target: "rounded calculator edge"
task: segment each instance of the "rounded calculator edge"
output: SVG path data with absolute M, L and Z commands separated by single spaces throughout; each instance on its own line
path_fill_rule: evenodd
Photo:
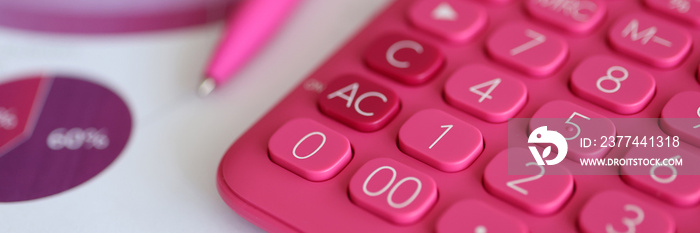
M 233 191 L 229 185 L 227 184 L 223 175 L 223 161 L 226 157 L 228 153 L 226 153 L 220 162 L 216 172 L 216 188 L 222 200 L 238 215 L 247 221 L 266 231 L 273 232 L 301 232 L 281 220 L 274 217 L 248 202 Z

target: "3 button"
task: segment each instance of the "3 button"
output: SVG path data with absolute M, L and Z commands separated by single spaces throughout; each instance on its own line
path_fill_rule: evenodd
M 675 225 L 668 214 L 655 208 L 651 205 L 638 199 L 623 193 L 615 191 L 608 191 L 596 195 L 585 205 L 578 219 L 579 226 L 583 232 L 588 233 L 632 232 L 641 233 L 668 233 L 675 232 Z

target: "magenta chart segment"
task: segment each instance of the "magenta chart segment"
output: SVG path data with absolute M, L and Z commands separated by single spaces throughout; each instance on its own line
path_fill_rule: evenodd
M 129 109 L 120 97 L 108 89 L 96 84 L 71 77 L 59 76 L 51 77 L 33 76 L 0 85 L 0 202 L 9 202 L 29 200 L 48 196 L 65 191 L 83 183 L 98 174 L 114 161 L 124 148 L 131 133 L 132 121 Z

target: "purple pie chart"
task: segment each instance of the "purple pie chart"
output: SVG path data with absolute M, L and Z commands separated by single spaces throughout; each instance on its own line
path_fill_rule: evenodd
M 132 128 L 132 121 L 130 111 L 122 99 L 112 91 L 100 85 L 76 77 L 62 76 L 46 76 L 36 75 L 0 84 L 0 202 L 12 202 L 30 200 L 49 196 L 63 192 L 86 182 L 109 166 L 121 153 L 128 141 Z

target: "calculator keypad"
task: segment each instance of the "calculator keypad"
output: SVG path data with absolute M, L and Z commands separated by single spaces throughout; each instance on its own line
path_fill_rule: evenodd
M 243 216 L 269 231 L 334 232 L 627 232 L 696 232 L 700 226 L 700 185 L 693 164 L 700 164 L 700 112 L 700 50 L 696 49 L 700 32 L 693 14 L 697 0 L 560 0 L 395 0 L 389 6 L 233 144 L 221 162 L 217 186 L 226 203 Z M 685 166 L 600 167 L 582 175 L 582 158 L 603 161 L 653 155 L 651 147 L 601 146 L 605 139 L 632 137 L 641 132 L 653 136 L 677 136 L 684 150 L 662 150 L 667 157 L 681 156 Z M 537 135 L 556 130 L 567 142 L 536 141 Z M 567 145 L 568 154 L 555 166 L 537 164 L 537 160 L 553 161 L 559 158 L 559 145 Z M 622 124 L 626 118 L 638 120 L 639 124 Z M 682 14 L 664 11 L 657 2 Z

